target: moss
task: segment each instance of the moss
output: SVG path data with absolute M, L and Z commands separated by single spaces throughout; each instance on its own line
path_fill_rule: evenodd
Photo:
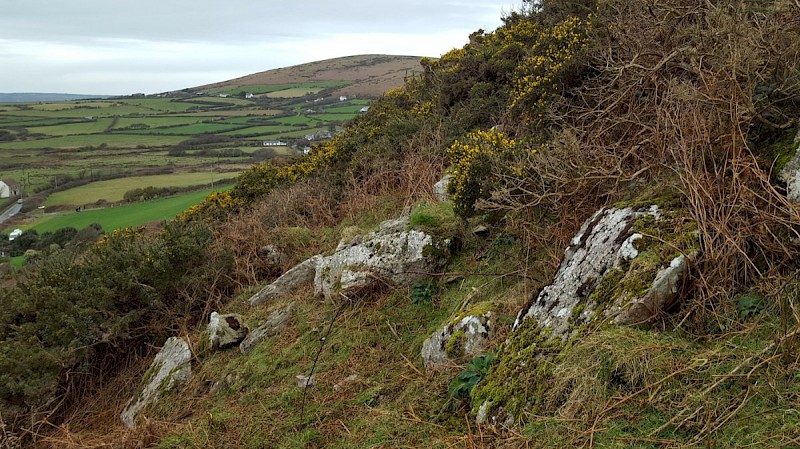
M 451 359 L 458 359 L 464 355 L 464 351 L 466 338 L 466 332 L 462 329 L 454 332 L 445 344 L 444 347 L 446 355 Z
M 463 319 L 469 316 L 483 316 L 497 309 L 497 304 L 491 301 L 485 301 L 476 304 L 469 308 L 464 310 L 459 313 L 450 321 L 449 325 L 454 326 L 460 322 Z
M 162 365 L 160 361 L 159 363 L 153 364 L 147 369 L 143 375 L 141 383 L 142 385 L 146 385 L 155 373 L 159 371 Z
M 443 245 L 438 245 L 434 243 L 431 243 L 424 246 L 422 250 L 422 254 L 425 258 L 442 259 L 446 259 L 447 255 L 447 251 Z
M 453 238 L 463 234 L 463 225 L 460 219 L 456 215 L 450 202 L 444 202 L 431 205 L 427 204 L 423 204 L 417 205 L 411 213 L 409 219 L 409 228 L 416 229 L 440 239 Z
M 631 194 L 627 195 L 625 199 L 614 204 L 615 208 L 646 208 L 655 205 L 662 209 L 672 209 L 680 207 L 682 195 L 681 190 L 674 186 L 666 186 L 662 183 L 651 183 L 644 186 L 634 182 L 630 187 Z
M 779 173 L 788 163 L 794 156 L 798 150 L 798 146 L 795 142 L 795 137 L 799 129 L 795 128 L 788 131 L 785 135 L 783 139 L 774 143 L 767 148 L 774 161 L 775 173 Z
M 486 379 L 475 387 L 471 396 L 472 411 L 477 411 L 485 402 L 489 403 L 490 412 L 502 407 L 505 412 L 520 419 L 522 412 L 536 414 L 552 372 L 552 356 L 559 353 L 566 345 L 560 338 L 552 337 L 549 328 L 539 326 L 535 319 L 529 318 L 521 323 L 501 348 L 495 363 L 489 371 Z

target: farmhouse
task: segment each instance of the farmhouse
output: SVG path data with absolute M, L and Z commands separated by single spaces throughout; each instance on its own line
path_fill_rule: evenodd
M 360 113 L 364 113 L 368 112 L 369 108 L 369 106 L 364 106 L 366 107 L 362 107 L 359 111 Z
M 251 99 L 254 98 L 254 94 L 249 92 L 245 94 L 245 98 L 247 99 Z
M 348 99 L 348 97 L 346 96 L 340 96 L 339 99 L 340 102 L 347 101 Z
M 266 140 L 268 141 L 263 141 L 263 146 L 284 146 L 288 145 L 287 143 L 280 140 Z
M 9 235 L 9 241 L 13 241 L 14 240 L 18 237 L 22 235 L 23 231 L 20 229 L 14 229 Z

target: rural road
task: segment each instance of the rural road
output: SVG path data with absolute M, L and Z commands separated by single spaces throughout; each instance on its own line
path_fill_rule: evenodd
M 0 224 L 1 224 L 15 215 L 22 209 L 23 204 L 15 203 L 9 208 L 0 214 Z

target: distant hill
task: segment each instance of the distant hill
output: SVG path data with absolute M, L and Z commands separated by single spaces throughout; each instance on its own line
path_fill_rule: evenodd
M 382 95 L 388 90 L 402 85 L 405 77 L 421 71 L 420 63 L 421 57 L 415 56 L 375 55 L 357 55 L 314 62 L 261 72 L 230 80 L 197 87 L 191 90 L 201 90 L 263 85 L 291 84 L 318 81 L 349 81 L 348 85 L 340 88 L 331 94 L 335 95 L 343 95 L 363 97 L 377 97 Z
M 78 100 L 89 99 L 102 99 L 112 97 L 108 95 L 70 94 L 60 93 L 0 93 L 0 103 L 18 103 L 41 102 L 54 102 Z

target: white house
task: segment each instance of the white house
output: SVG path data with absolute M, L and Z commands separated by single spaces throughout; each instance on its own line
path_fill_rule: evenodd
M 245 94 L 245 99 L 250 99 L 254 98 L 254 97 L 253 93 L 248 93 L 250 92 L 246 93 Z
M 348 99 L 348 97 L 346 96 L 340 96 L 339 99 L 340 102 L 347 101 Z
M 23 231 L 20 229 L 14 229 L 9 235 L 9 241 L 12 241 L 18 237 L 22 235 Z
M 369 106 L 364 106 L 366 107 L 362 107 L 359 111 L 361 113 L 365 113 L 369 111 Z

